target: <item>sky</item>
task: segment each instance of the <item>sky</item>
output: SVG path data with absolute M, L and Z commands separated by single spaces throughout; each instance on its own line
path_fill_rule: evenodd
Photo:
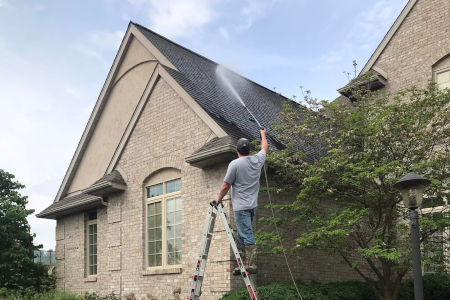
M 211 59 L 232 69 L 254 81 L 289 97 L 301 95 L 300 86 L 311 91 L 316 98 L 332 100 L 338 96 L 337 89 L 345 85 L 349 79 L 343 72 L 353 73 L 352 60 L 358 61 L 358 71 L 363 67 L 405 5 L 408 0 L 167 0 L 0 0 L 0 168 L 14 174 L 17 180 L 26 185 L 22 193 L 29 197 L 28 207 L 40 212 L 52 203 L 89 118 L 130 20 L 147 27 Z M 28 217 L 32 232 L 36 234 L 35 244 L 42 244 L 45 249 L 55 249 L 55 221 L 36 218 L 33 214 Z

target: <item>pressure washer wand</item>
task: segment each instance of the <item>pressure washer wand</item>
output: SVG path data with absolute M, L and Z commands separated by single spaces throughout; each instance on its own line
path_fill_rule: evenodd
M 263 125 L 262 127 L 261 125 L 254 115 L 252 113 L 248 108 L 246 105 L 243 105 L 245 108 L 249 113 L 253 119 L 251 119 L 251 121 L 255 121 L 259 127 L 260 129 L 264 129 Z

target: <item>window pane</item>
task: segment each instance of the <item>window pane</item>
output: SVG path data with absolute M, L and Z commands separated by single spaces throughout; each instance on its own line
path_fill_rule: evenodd
M 157 243 L 156 241 L 156 251 L 154 251 L 158 254 L 162 253 L 162 241 L 158 241 Z
M 149 229 L 148 232 L 148 241 L 152 241 L 155 240 L 155 229 Z
M 181 179 L 177 179 L 175 180 L 174 180 L 166 182 L 166 193 L 170 193 L 178 191 L 182 190 L 181 189 Z
M 174 257 L 173 253 L 168 253 L 167 258 L 167 262 L 169 265 L 173 265 L 174 264 L 174 260 L 173 257 Z
M 151 186 L 147 188 L 147 197 L 149 198 L 158 196 L 163 194 L 163 186 L 162 184 L 158 184 L 158 185 Z
M 167 251 L 169 252 L 173 252 L 174 250 L 175 245 L 173 244 L 175 244 L 175 240 L 173 239 L 168 239 L 167 242 Z
M 156 215 L 156 217 L 155 221 L 157 225 L 157 226 L 161 226 L 162 222 L 162 218 L 161 220 L 162 217 L 160 213 L 159 215 Z
M 155 240 L 161 240 L 162 238 L 162 232 L 161 228 L 156 228 L 155 233 Z
M 167 210 L 168 212 L 172 212 L 175 211 L 176 200 L 174 199 L 168 199 L 167 202 Z
M 156 264 L 155 255 L 149 255 L 148 258 L 148 265 L 151 266 L 155 266 Z
M 155 205 L 148 205 L 148 216 L 150 216 L 155 215 Z
M 436 79 L 438 80 L 436 80 L 439 85 L 439 83 L 443 83 L 449 81 L 450 81 L 450 71 L 443 71 L 445 72 L 437 73 Z
M 161 266 L 162 264 L 162 255 L 158 254 L 160 255 L 156 255 L 156 264 L 157 266 Z
M 166 217 L 167 227 L 172 226 L 174 222 L 174 213 L 168 213 Z
M 177 225 L 176 227 L 175 225 L 175 237 L 180 238 L 181 238 L 181 225 Z
M 181 252 L 177 252 L 175 253 L 174 264 L 181 264 Z
M 148 253 L 153 255 L 154 253 L 155 255 L 155 242 L 148 242 Z
M 182 220 L 182 216 L 181 211 L 177 211 L 174 215 L 174 223 L 176 224 L 180 224 Z
M 181 238 L 177 238 L 175 241 L 175 251 L 180 252 L 181 250 Z
M 154 221 L 156 221 L 154 216 L 149 216 L 148 219 L 148 228 L 154 228 L 156 224 L 156 222 Z

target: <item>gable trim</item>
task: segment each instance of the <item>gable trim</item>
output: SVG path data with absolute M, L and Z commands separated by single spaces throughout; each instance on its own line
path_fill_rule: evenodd
M 164 79 L 165 81 L 193 111 L 211 130 L 217 137 L 223 137 L 228 136 L 227 134 L 206 112 L 167 72 L 159 63 L 155 69 L 133 114 L 111 160 L 106 171 L 106 174 L 111 172 L 115 169 L 120 158 L 131 135 L 144 108 L 147 103 L 156 84 L 160 78 Z
M 400 14 L 386 34 L 372 55 L 369 59 L 364 67 L 359 74 L 363 74 L 370 70 L 378 59 L 381 54 L 389 43 L 390 41 L 397 31 L 418 0 L 410 0 L 405 6 Z
M 173 69 L 178 71 L 178 70 L 161 52 L 152 44 L 132 22 L 131 21 L 129 26 L 130 30 L 130 31 L 149 52 L 153 54 L 153 55 L 160 63 Z

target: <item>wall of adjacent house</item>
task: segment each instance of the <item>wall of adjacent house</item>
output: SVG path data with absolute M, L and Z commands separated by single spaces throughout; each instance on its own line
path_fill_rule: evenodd
M 295 279 L 304 282 L 333 282 L 347 280 L 363 280 L 346 262 L 340 255 L 334 255 L 313 249 L 305 249 L 294 252 L 290 251 L 295 247 L 295 239 L 299 237 L 300 233 L 304 231 L 302 223 L 289 223 L 296 215 L 286 212 L 282 212 L 275 210 L 275 216 L 288 221 L 280 224 L 279 229 L 283 238 L 283 246 L 287 249 L 286 253 L 291 270 Z M 260 247 L 258 254 L 257 261 L 259 271 L 257 275 L 258 284 L 264 285 L 266 284 L 287 282 L 292 281 L 289 272 L 284 256 L 281 254 L 270 254 L 267 248 Z M 272 213 L 269 209 L 263 208 L 269 204 L 268 196 L 264 193 L 260 193 L 259 198 L 259 208 L 257 214 L 257 219 L 264 217 L 272 217 Z M 271 196 L 273 204 L 284 204 L 291 203 L 297 196 L 293 193 L 278 194 L 272 193 Z M 256 228 L 268 232 L 276 231 L 274 226 L 266 223 L 256 222 Z M 371 275 L 362 263 L 362 271 L 371 278 Z M 354 255 L 353 259 L 361 259 Z
M 142 94 L 156 65 L 155 59 L 142 45 L 137 39 L 132 38 L 127 51 L 118 69 L 112 85 L 105 105 L 93 132 L 70 186 L 68 192 L 78 191 L 88 187 L 103 176 L 131 117 Z
M 85 259 L 83 226 L 84 220 L 81 215 L 72 216 L 58 220 L 57 233 L 65 229 L 65 238 L 57 241 L 57 253 L 62 253 L 58 249 L 71 247 L 73 259 L 67 257 L 58 259 L 58 287 L 77 292 L 95 291 L 104 294 L 114 293 L 123 296 L 133 294 L 139 299 L 173 299 L 173 291 L 178 288 L 182 289 L 181 299 L 186 298 L 191 282 L 189 276 L 193 274 L 198 253 L 203 226 L 209 201 L 216 197 L 226 170 L 226 164 L 203 170 L 189 166 L 183 159 L 202 146 L 213 133 L 164 80 L 159 78 L 119 160 L 118 168 L 126 180 L 127 188 L 125 192 L 108 197 L 108 208 L 100 211 L 98 222 L 98 271 L 97 280 L 93 281 L 85 275 L 83 260 Z M 150 175 L 163 168 L 175 168 L 181 171 L 182 190 L 182 267 L 154 270 L 145 268 L 145 183 Z M 231 290 L 230 272 L 232 265 L 230 258 L 230 247 L 222 225 L 219 221 L 216 226 L 204 283 L 202 299 L 207 300 L 217 299 L 219 295 Z M 228 211 L 230 204 L 225 201 Z M 78 248 L 73 252 L 76 244 Z
M 387 73 L 387 90 L 394 91 L 414 85 L 424 87 L 433 76 L 433 65 L 450 53 L 450 1 L 446 0 L 418 0 L 410 12 L 373 66 Z

